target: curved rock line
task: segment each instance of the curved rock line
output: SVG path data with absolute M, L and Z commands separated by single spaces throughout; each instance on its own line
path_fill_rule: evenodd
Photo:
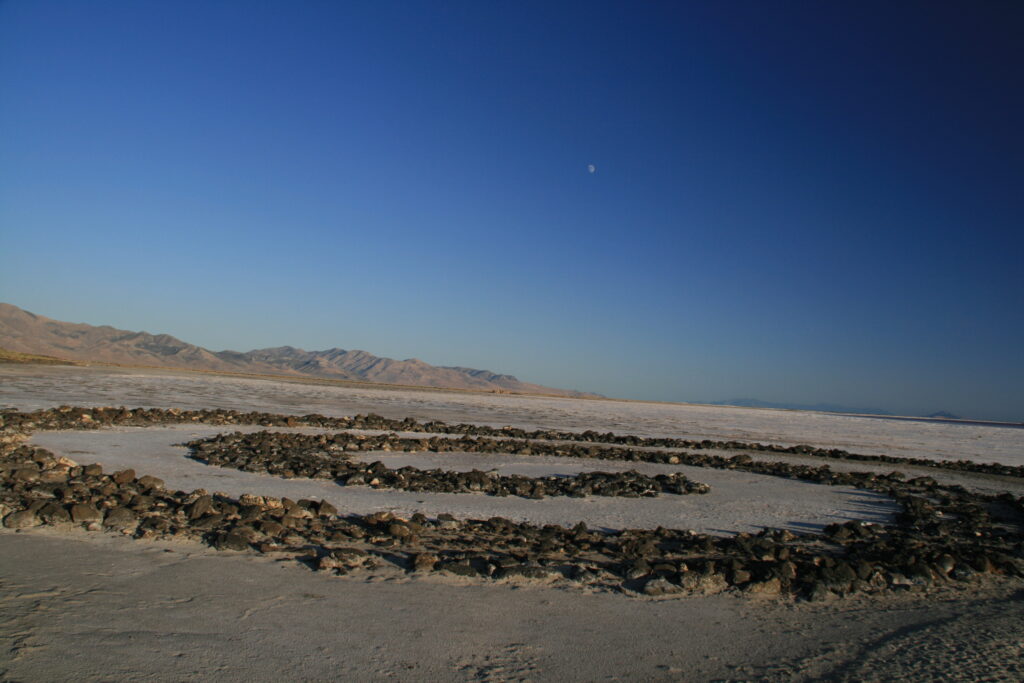
M 711 488 L 677 473 L 648 476 L 635 471 L 623 472 L 585 472 L 570 476 L 529 477 L 521 475 L 504 475 L 476 470 L 462 472 L 440 469 L 424 470 L 412 467 L 390 469 L 380 462 L 368 463 L 352 461 L 349 456 L 353 451 L 366 449 L 352 446 L 380 444 L 383 448 L 399 439 L 379 438 L 360 439 L 352 434 L 312 435 L 265 431 L 245 434 L 238 432 L 189 442 L 190 457 L 204 464 L 292 478 L 330 479 L 342 485 L 367 485 L 371 487 L 419 491 L 461 493 L 477 492 L 495 496 L 517 496 L 536 499 L 552 496 L 584 497 L 588 495 L 634 497 L 649 497 L 665 493 L 678 495 L 707 493 Z
M 664 448 L 703 450 L 743 450 L 859 462 L 897 464 L 1024 478 L 1024 467 L 962 460 L 957 461 L 851 453 L 842 449 L 817 447 L 809 445 L 782 446 L 755 442 L 646 437 L 592 431 L 574 432 L 551 430 L 529 430 L 462 423 L 450 424 L 439 421 L 420 422 L 412 418 L 394 419 L 372 414 L 338 418 L 314 414 L 298 416 L 216 409 L 188 410 L 145 408 L 60 406 L 56 408 L 27 412 L 12 410 L 0 411 L 0 429 L 7 425 L 16 430 L 96 429 L 105 426 L 144 426 L 196 422 L 218 425 L 256 425 L 270 427 L 308 427 L 339 430 L 350 429 L 493 437 L 509 439 L 576 442 L 613 447 Z M 573 454 L 579 451 L 569 451 L 569 457 L 591 457 Z M 628 455 L 620 459 L 644 459 Z
M 890 494 L 903 508 L 894 525 L 883 526 L 852 522 L 827 526 L 824 535 L 796 535 L 780 529 L 722 538 L 675 529 L 635 529 L 607 532 L 592 531 L 582 523 L 572 528 L 515 522 L 500 518 L 461 521 L 445 514 L 431 520 L 420 514 L 402 520 L 387 513 L 341 517 L 330 504 L 253 496 L 227 497 L 197 492 L 165 491 L 160 481 L 128 470 L 108 475 L 97 464 L 82 467 L 42 449 L 19 445 L 28 429 L 24 420 L 15 429 L 5 429 L 0 442 L 0 515 L 8 528 L 27 528 L 41 524 L 76 524 L 97 530 L 105 528 L 141 538 L 183 537 L 200 540 L 222 549 L 287 553 L 321 570 L 342 574 L 377 563 L 390 563 L 412 571 L 439 571 L 475 577 L 562 580 L 650 595 L 729 590 L 817 599 L 836 594 L 911 589 L 970 580 L 978 574 L 993 574 L 1019 581 L 1024 575 L 1024 497 L 974 494 L 959 486 L 944 486 L 925 476 L 908 481 L 897 475 L 831 473 L 827 469 L 782 465 L 785 476 L 842 477 L 846 483 Z M 737 462 L 723 457 L 720 466 L 739 469 L 780 463 Z
M 827 465 L 810 465 L 756 460 L 745 454 L 731 456 L 668 450 L 639 450 L 613 446 L 552 443 L 462 436 L 458 438 L 440 437 L 419 438 L 401 437 L 395 433 L 368 435 L 348 432 L 314 435 L 273 432 L 244 433 L 234 432 L 188 443 L 195 458 L 205 462 L 208 452 L 216 462 L 209 463 L 250 471 L 316 478 L 335 478 L 327 471 L 318 475 L 316 464 L 321 461 L 299 462 L 310 453 L 394 452 L 471 453 L 504 455 L 564 457 L 616 461 L 643 462 L 664 465 L 682 465 L 737 471 L 802 480 L 820 484 L 853 486 L 886 492 L 879 480 L 887 482 L 902 480 L 905 476 L 897 471 L 888 474 L 834 471 Z M 366 483 L 372 480 L 359 473 L 355 483 Z M 371 474 L 387 469 L 381 465 Z

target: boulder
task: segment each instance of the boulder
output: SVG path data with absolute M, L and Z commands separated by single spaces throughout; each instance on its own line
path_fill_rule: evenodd
M 94 506 L 89 504 L 74 504 L 70 511 L 72 521 L 77 524 L 87 524 L 102 521 L 103 517 L 102 513 Z
M 40 525 L 42 522 L 35 512 L 27 510 L 20 511 L 11 513 L 4 518 L 4 527 L 12 529 L 19 529 L 32 527 Z
M 110 529 L 120 531 L 133 531 L 138 525 L 138 518 L 135 512 L 128 508 L 124 507 L 117 507 L 108 511 L 103 521 L 104 526 Z
M 642 590 L 645 595 L 652 596 L 660 596 L 680 593 L 684 591 L 681 586 L 671 582 L 666 578 L 662 576 L 654 576 L 645 583 Z
M 139 487 L 145 491 L 156 490 L 160 490 L 164 489 L 165 485 L 164 481 L 160 478 L 148 475 L 139 478 L 137 484 L 138 482 Z

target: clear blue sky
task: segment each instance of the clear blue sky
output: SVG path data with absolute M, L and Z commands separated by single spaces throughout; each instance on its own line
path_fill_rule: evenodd
M 1024 3 L 1016 2 L 386 2 L 70 2 L 0 1 L 0 299 L 53 318 L 164 332 L 216 350 L 281 346 L 362 348 L 380 355 L 493 369 L 531 381 L 622 397 L 667 400 L 759 399 L 808 403 L 825 401 L 911 413 L 944 409 L 974 417 L 1024 420 L 1024 134 Z

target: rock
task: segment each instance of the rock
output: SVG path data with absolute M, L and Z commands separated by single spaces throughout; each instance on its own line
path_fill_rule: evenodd
M 77 524 L 82 524 L 97 523 L 103 520 L 103 514 L 94 506 L 89 504 L 76 504 L 71 507 L 70 513 L 73 522 Z
M 144 512 L 150 510 L 153 506 L 155 502 L 153 497 L 146 495 L 134 495 L 129 504 L 132 509 L 138 512 Z
M 468 561 L 457 561 L 455 562 L 447 562 L 440 564 L 438 568 L 446 572 L 461 576 L 470 577 L 479 576 L 478 572 L 472 567 Z
M 921 585 L 927 585 L 932 583 L 934 579 L 932 572 L 924 562 L 918 562 L 906 569 L 906 575 L 914 584 Z
M 317 569 L 323 571 L 338 569 L 346 569 L 346 565 L 344 561 L 332 555 L 326 555 L 319 558 L 317 565 Z
M 265 520 L 259 523 L 261 531 L 269 536 L 279 536 L 284 530 L 284 526 L 276 521 L 270 520 Z
M 890 585 L 896 587 L 907 587 L 912 586 L 914 582 L 901 573 L 895 572 L 891 572 L 888 577 Z
M 238 534 L 251 543 L 256 543 L 264 539 L 265 535 L 253 527 L 247 524 L 240 524 L 231 531 L 234 533 Z
M 52 484 L 66 482 L 69 476 L 67 470 L 62 468 L 43 471 L 39 476 L 39 481 L 48 484 Z
M 297 520 L 302 520 L 311 519 L 315 516 L 309 509 L 296 505 L 287 510 L 284 518 L 291 518 Z
M 727 589 L 728 585 L 725 576 L 712 570 L 703 572 L 693 571 L 685 571 L 680 574 L 680 584 L 686 591 L 710 595 L 718 593 Z
M 4 527 L 12 529 L 17 529 L 28 528 L 40 525 L 42 522 L 36 514 L 37 513 L 27 510 L 20 511 L 11 513 L 4 518 Z
M 835 594 L 830 590 L 824 582 L 816 581 L 813 584 L 806 593 L 808 601 L 818 602 L 835 598 Z
M 190 520 L 195 520 L 205 515 L 216 511 L 212 496 L 208 495 L 200 495 L 188 508 L 188 516 Z
M 438 556 L 432 553 L 419 553 L 412 557 L 412 564 L 414 571 L 428 571 L 434 569 L 439 560 Z
M 626 571 L 625 576 L 628 579 L 636 579 L 644 576 L 651 572 L 651 567 L 649 563 L 641 557 L 632 563 Z
M 67 510 L 61 505 L 56 502 L 52 501 L 42 507 L 37 513 L 43 522 L 52 524 L 71 523 L 71 517 Z
M 16 482 L 27 483 L 37 481 L 40 477 L 40 473 L 38 469 L 30 468 L 19 468 L 9 477 Z
M 157 477 L 146 475 L 138 479 L 138 484 L 141 489 L 145 491 L 158 490 L 162 490 L 165 488 L 165 484 L 163 480 Z
M 437 516 L 438 527 L 442 529 L 458 529 L 460 526 L 460 522 L 453 516 L 447 513 L 442 513 Z
M 103 473 L 102 466 L 98 464 L 90 464 L 83 467 L 83 474 L 88 477 L 97 477 L 102 476 Z
M 781 594 L 782 590 L 782 585 L 779 578 L 774 577 L 763 581 L 755 581 L 746 586 L 745 591 L 751 595 L 768 596 L 777 596 Z
M 214 546 L 219 550 L 226 550 L 241 551 L 248 550 L 250 546 L 250 540 L 245 533 L 235 529 L 221 536 Z
M 935 568 L 944 575 L 948 575 L 952 572 L 956 565 L 954 558 L 948 554 L 944 554 L 938 558 L 935 563 Z
M 561 575 L 556 571 L 545 567 L 525 565 L 514 565 L 516 566 L 503 567 L 500 572 L 499 577 L 505 579 L 551 580 Z
M 196 530 L 209 531 L 219 528 L 225 520 L 225 515 L 216 513 L 206 515 L 199 519 L 192 522 L 192 529 Z
M 679 593 L 685 591 L 682 587 L 671 582 L 667 578 L 660 576 L 655 576 L 648 580 L 644 585 L 642 591 L 645 595 L 652 596 L 659 596 Z
M 798 573 L 796 564 L 791 561 L 785 561 L 778 564 L 777 567 L 778 573 L 780 577 L 791 581 L 796 578 Z
M 874 567 L 869 563 L 862 560 L 857 563 L 855 570 L 857 578 L 863 581 L 867 581 L 874 575 L 875 571 Z
M 103 521 L 103 525 L 108 528 L 116 530 L 125 531 L 134 530 L 138 524 L 138 517 L 133 511 L 125 507 L 117 507 L 108 511 Z
M 112 476 L 113 481 L 118 484 L 121 485 L 133 482 L 135 478 L 135 471 L 129 468 L 115 473 Z
M 353 548 L 340 548 L 331 551 L 319 559 L 317 565 L 318 569 L 324 570 L 335 569 L 342 573 L 355 569 L 366 568 L 372 567 L 374 563 L 371 556 L 363 550 Z
M 407 525 L 399 523 L 393 523 L 388 526 L 388 532 L 391 537 L 402 540 L 407 539 L 412 536 L 412 532 Z
M 750 572 L 746 570 L 741 569 L 737 570 L 734 570 L 732 574 L 732 583 L 736 585 L 744 584 L 750 581 L 752 577 Z
M 828 583 L 830 588 L 840 590 L 844 590 L 849 587 L 852 582 L 858 579 L 857 573 L 845 561 L 839 561 L 832 567 L 823 567 L 821 570 L 822 579 Z

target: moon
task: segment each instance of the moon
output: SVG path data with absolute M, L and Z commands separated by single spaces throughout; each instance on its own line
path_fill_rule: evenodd
M 596 171 L 596 166 L 593 164 L 588 164 L 587 169 L 590 174 L 594 174 Z

